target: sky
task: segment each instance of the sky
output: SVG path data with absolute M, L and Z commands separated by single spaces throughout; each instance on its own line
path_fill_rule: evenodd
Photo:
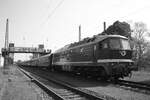
M 0 0 L 0 48 L 4 47 L 4 41 L 6 26 L 6 19 L 9 18 L 9 42 L 14 42 L 16 47 L 36 47 L 40 44 L 44 44 L 46 49 L 52 49 L 53 52 L 67 44 L 69 44 L 73 42 L 78 41 L 78 28 L 81 24 L 81 34 L 82 32 L 81 38 L 91 37 L 103 31 L 103 22 L 106 21 L 106 27 L 113 24 L 116 20 L 123 21 L 133 24 L 135 22 L 144 22 L 149 30 L 150 26 L 150 16 L 149 12 L 150 8 L 150 0 Z M 21 55 L 15 54 L 15 60 L 22 59 L 27 59 L 27 56 L 22 57 L 22 53 Z

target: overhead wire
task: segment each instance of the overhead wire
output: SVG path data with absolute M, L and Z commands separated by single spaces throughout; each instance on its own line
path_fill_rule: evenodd
M 46 22 L 49 22 L 47 21 L 51 18 L 49 17 L 53 17 L 52 16 L 56 11 L 62 4 L 64 1 L 65 0 L 61 0 L 52 11 L 49 12 L 47 18 L 40 24 L 38 24 L 40 25 L 36 27 L 42 28 L 41 29 L 41 31 L 44 26 L 45 26 Z M 49 6 L 46 8 L 49 9 Z M 32 31 L 31 33 L 33 33 Z
M 54 9 L 50 12 L 48 14 L 47 18 L 41 23 L 39 27 L 42 28 L 44 27 L 50 18 L 51 16 L 52 18 L 52 16 L 56 11 L 62 4 L 64 1 L 65 0 L 61 0 Z M 48 42 L 48 38 L 46 41 Z M 48 6 L 48 8 L 49 8 L 49 7 Z M 41 28 L 41 30 L 42 30 L 42 29 Z M 43 44 L 44 44 L 44 43 L 43 42 Z
M 46 19 L 45 21 L 44 19 L 44 22 L 39 26 L 45 25 L 43 24 L 47 24 L 45 23 L 49 21 L 48 20 L 51 18 L 49 17 L 53 17 L 52 16 L 56 11 L 62 4 L 64 1 L 65 0 L 61 0 L 53 10 L 49 13 L 47 18 Z

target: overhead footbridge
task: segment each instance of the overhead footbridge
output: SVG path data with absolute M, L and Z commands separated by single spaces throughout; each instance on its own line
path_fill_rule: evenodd
M 40 45 L 37 47 L 14 47 L 14 43 L 10 43 L 8 48 L 3 48 L 1 49 L 2 55 L 4 58 L 4 65 L 13 64 L 14 60 L 14 53 L 29 53 L 33 54 L 32 58 L 37 58 L 44 55 L 52 53 L 51 52 L 51 50 L 47 49 L 49 50 L 44 49 L 44 45 Z

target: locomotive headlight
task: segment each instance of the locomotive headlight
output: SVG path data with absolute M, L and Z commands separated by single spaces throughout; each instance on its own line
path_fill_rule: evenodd
M 126 55 L 126 51 L 120 51 L 120 53 L 123 57 L 124 56 Z

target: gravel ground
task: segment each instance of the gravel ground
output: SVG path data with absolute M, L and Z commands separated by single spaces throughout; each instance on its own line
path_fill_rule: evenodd
M 75 77 L 71 76 L 65 77 L 67 76 L 62 74 L 56 73 L 53 74 L 49 72 L 49 77 L 58 78 L 61 80 L 69 82 L 70 84 L 74 84 L 75 86 L 85 89 L 89 89 L 87 90 L 93 91 L 100 94 L 109 96 L 115 98 L 119 100 L 150 100 L 150 95 L 148 94 L 141 93 L 128 90 L 128 89 L 121 88 L 120 86 L 114 86 L 114 85 L 101 82 L 86 80 L 88 79 L 82 79 Z
M 150 84 L 150 72 L 142 71 L 137 71 L 133 72 L 133 73 L 131 78 L 128 77 L 123 79 L 137 82 L 141 82 L 145 83 Z
M 37 86 L 33 83 L 18 70 L 17 69 L 15 66 L 8 66 L 7 69 L 1 68 L 0 69 L 0 100 L 52 100 L 52 98 L 48 97 L 48 95 Z

